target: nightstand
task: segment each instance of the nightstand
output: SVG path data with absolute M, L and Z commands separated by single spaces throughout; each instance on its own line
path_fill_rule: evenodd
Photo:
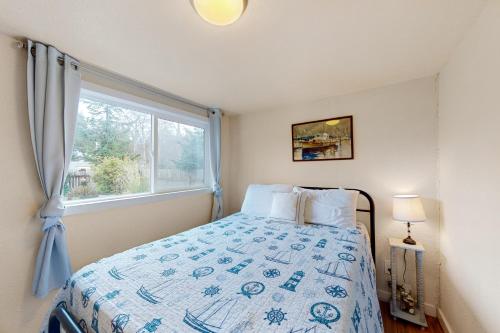
M 418 243 L 415 245 L 404 244 L 402 239 L 393 238 L 389 238 L 391 261 L 391 279 L 392 293 L 390 307 L 391 316 L 406 320 L 427 328 L 427 324 L 424 311 L 424 286 L 423 263 L 423 255 L 425 250 L 422 244 Z M 403 250 L 412 251 L 415 253 L 416 263 L 416 281 L 417 303 L 415 309 L 415 313 L 413 314 L 400 310 L 400 305 L 397 299 L 397 254 L 398 250 Z

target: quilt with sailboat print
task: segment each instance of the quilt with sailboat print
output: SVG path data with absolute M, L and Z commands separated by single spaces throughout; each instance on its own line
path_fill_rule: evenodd
M 376 292 L 375 270 L 370 251 L 369 238 L 365 227 L 360 224 L 355 228 L 346 229 L 315 225 L 298 225 L 237 213 L 215 222 L 111 256 L 89 265 L 74 274 L 57 296 L 54 305 L 65 307 L 75 318 L 84 332 L 275 332 L 313 333 L 326 332 L 383 332 L 382 319 Z

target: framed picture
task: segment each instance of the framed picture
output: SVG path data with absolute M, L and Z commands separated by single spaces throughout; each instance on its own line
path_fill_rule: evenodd
M 354 159 L 353 130 L 353 116 L 345 116 L 302 123 L 292 124 L 292 141 L 293 161 L 310 161 L 333 160 L 339 160 Z

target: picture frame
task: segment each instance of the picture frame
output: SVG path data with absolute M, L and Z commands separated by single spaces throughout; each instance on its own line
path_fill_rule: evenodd
M 292 139 L 292 157 L 294 162 L 311 161 L 346 160 L 354 159 L 353 115 L 318 120 L 293 124 L 291 125 Z

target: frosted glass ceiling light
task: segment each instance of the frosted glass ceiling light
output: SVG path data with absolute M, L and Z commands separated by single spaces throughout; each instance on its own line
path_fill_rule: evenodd
M 191 0 L 193 6 L 197 13 L 206 21 L 214 25 L 223 26 L 231 24 L 239 19 L 245 10 L 247 4 L 247 0 Z

